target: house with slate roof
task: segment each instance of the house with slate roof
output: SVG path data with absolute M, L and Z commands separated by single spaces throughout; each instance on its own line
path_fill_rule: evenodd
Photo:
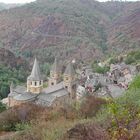
M 71 102 L 71 101 L 76 99 L 76 74 L 72 64 L 70 62 L 67 66 L 65 71 L 63 75 L 62 74 L 61 68 L 59 67 L 59 63 L 57 57 L 52 67 L 50 72 L 49 85 L 47 88 L 43 88 L 43 84 L 44 82 L 40 71 L 39 64 L 36 58 L 35 59 L 31 74 L 27 79 L 27 87 L 21 86 L 16 86 L 15 88 L 13 84 L 11 84 L 10 88 L 10 92 L 7 99 L 7 105 L 10 107 L 24 103 L 31 102 L 39 105 L 46 106 L 56 106 Z

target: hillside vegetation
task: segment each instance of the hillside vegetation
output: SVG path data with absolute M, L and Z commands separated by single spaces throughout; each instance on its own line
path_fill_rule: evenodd
M 14 51 L 16 55 L 22 55 L 27 58 L 30 58 L 36 54 L 43 61 L 51 62 L 52 58 L 58 53 L 64 58 L 70 58 L 74 57 L 81 60 L 90 60 L 93 58 L 100 59 L 106 54 L 114 52 L 117 53 L 117 52 L 121 53 L 138 47 L 140 34 L 138 26 L 140 20 L 139 16 L 139 12 L 140 2 L 114 2 L 100 3 L 96 1 L 92 0 L 51 0 L 37 0 L 37 1 L 17 8 L 11 9 L 7 11 L 2 11 L 0 14 L 0 33 L 1 47 L 5 47 Z
M 12 52 L 4 49 L 0 49 L 0 99 L 6 98 L 8 94 L 10 89 L 9 88 L 11 83 L 13 82 L 15 84 L 24 83 L 26 80 L 27 75 L 29 68 L 29 64 L 24 59 L 20 57 L 16 57 Z
M 13 136 L 13 140 L 25 140 L 23 139 L 32 140 L 30 139 L 37 140 L 47 140 L 45 139 L 54 140 L 88 140 L 92 139 L 99 140 L 139 140 L 140 136 L 139 134 L 140 130 L 140 123 L 139 119 L 140 115 L 140 93 L 139 95 L 140 89 L 140 76 L 137 76 L 129 87 L 129 88 L 124 95 L 114 100 L 110 99 L 106 100 L 98 98 L 91 96 L 87 96 L 82 102 L 78 102 L 68 106 L 53 109 L 51 108 L 45 108 L 31 104 L 26 104 L 9 109 L 5 111 L 0 114 L 0 130 L 8 133 L 9 131 L 16 132 Z M 12 137 L 8 138 L 11 140 Z

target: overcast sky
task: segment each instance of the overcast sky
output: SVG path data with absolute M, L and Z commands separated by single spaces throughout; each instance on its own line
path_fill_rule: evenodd
M 7 3 L 25 3 L 34 1 L 36 0 L 0 0 L 0 2 Z
M 34 1 L 36 0 L 0 0 L 0 2 L 9 3 L 25 3 Z M 140 1 L 140 0 L 126 0 L 129 1 Z M 109 1 L 107 0 L 97 0 L 100 1 Z M 123 1 L 124 1 L 125 0 L 123 0 Z

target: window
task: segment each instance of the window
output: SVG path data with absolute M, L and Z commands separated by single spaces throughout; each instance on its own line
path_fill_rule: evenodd
M 37 86 L 37 82 L 35 82 L 35 86 Z
M 51 85 L 54 85 L 54 83 L 51 83 Z
M 41 80 L 40 82 L 40 86 L 42 84 Z
M 66 90 L 68 87 L 69 86 L 65 86 Z

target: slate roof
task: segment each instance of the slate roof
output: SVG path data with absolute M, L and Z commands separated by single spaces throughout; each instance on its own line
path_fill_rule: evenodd
M 20 101 L 31 101 L 35 100 L 35 99 L 38 95 L 25 92 L 26 93 L 20 94 L 18 95 L 13 97 L 13 99 Z
M 15 92 L 21 94 L 26 92 L 26 87 L 22 86 L 16 86 L 15 89 L 12 90 Z
M 111 64 L 111 69 L 112 71 L 117 69 L 121 71 L 125 69 L 126 69 L 130 68 L 124 63 L 120 63 L 122 64 Z
M 75 73 L 74 67 L 73 67 L 72 63 L 69 63 L 68 66 L 67 66 L 64 74 L 68 75 L 72 75 L 72 77 Z
M 63 87 L 62 89 L 49 93 L 44 93 L 40 94 L 37 98 L 36 103 L 37 104 L 45 106 L 51 106 L 52 104 L 57 98 L 62 97 L 68 95 L 68 93 Z
M 63 89 L 55 91 L 54 93 L 53 93 L 48 94 L 59 98 L 60 97 L 67 95 L 68 95 L 68 91 L 67 90 L 63 88 Z
M 42 77 L 40 71 L 39 64 L 36 58 L 35 59 L 34 63 L 31 74 L 28 78 L 28 80 L 37 81 L 43 80 L 42 79 Z
M 123 95 L 121 94 L 126 90 L 124 88 L 120 88 L 120 87 L 116 85 L 111 84 L 107 86 L 109 87 L 108 88 L 112 97 L 115 98 L 121 96 L 119 95 Z
M 16 95 L 22 94 L 26 92 L 26 87 L 22 86 L 16 86 L 16 87 L 12 89 L 12 92 L 7 96 L 11 97 L 18 96 Z
M 89 87 L 93 87 L 97 85 L 98 84 L 98 80 L 94 78 L 95 79 L 88 79 L 85 84 L 87 88 L 87 85 Z
M 49 87 L 43 89 L 42 92 L 48 94 L 48 93 L 52 93 L 58 90 L 63 89 L 64 85 L 63 86 L 63 82 L 61 82 L 53 86 Z
M 15 96 L 19 95 L 19 93 L 15 92 L 11 92 L 13 93 L 8 94 L 8 96 L 13 98 Z
M 61 71 L 57 57 L 56 57 L 53 65 L 51 71 L 55 73 L 57 73 Z
M 26 92 L 26 87 L 22 86 L 16 86 L 8 96 L 11 97 L 16 100 L 21 101 L 29 101 L 34 99 L 36 99 L 34 98 L 38 96 L 35 94 L 33 94 Z

